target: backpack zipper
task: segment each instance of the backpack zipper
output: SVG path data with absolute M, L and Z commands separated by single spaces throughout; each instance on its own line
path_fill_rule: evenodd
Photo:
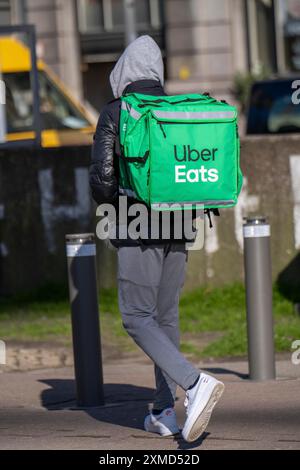
M 167 137 L 166 133 L 163 127 L 163 124 L 172 125 L 184 123 L 182 124 L 196 124 L 193 122 L 184 122 L 186 121 L 177 122 L 161 121 L 157 121 L 158 125 L 159 125 L 162 132 L 164 136 L 164 138 L 168 138 Z
M 158 123 L 162 132 L 164 136 L 165 139 L 167 137 L 164 129 L 163 128 L 162 123 L 158 121 Z
M 165 121 L 157 120 L 158 125 L 159 125 L 162 132 L 164 136 L 164 138 L 168 138 L 167 137 L 166 133 L 163 127 L 163 124 L 168 125 L 185 124 L 185 125 L 189 124 L 191 125 L 207 123 L 205 122 L 197 122 L 191 121 L 193 122 L 187 121 L 176 121 L 178 122 L 170 121 Z M 238 137 L 238 126 L 236 130 Z M 210 121 L 213 122 L 217 122 L 215 121 Z

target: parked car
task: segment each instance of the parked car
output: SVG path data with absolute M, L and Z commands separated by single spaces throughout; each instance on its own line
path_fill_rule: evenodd
M 292 78 L 286 78 L 261 81 L 255 82 L 252 87 L 250 95 L 247 117 L 247 134 L 267 134 L 290 133 L 300 132 L 300 104 L 296 104 L 292 97 L 297 90 L 292 87 L 294 81 L 299 80 L 299 76 Z

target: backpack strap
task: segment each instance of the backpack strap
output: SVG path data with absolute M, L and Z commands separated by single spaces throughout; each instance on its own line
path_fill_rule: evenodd
M 138 163 L 145 163 L 149 156 L 149 151 L 148 149 L 142 157 L 124 157 L 123 153 L 121 152 L 120 151 L 120 156 L 123 160 L 127 162 Z
M 209 228 L 212 228 L 213 226 L 212 220 L 211 218 L 211 214 L 212 212 L 214 216 L 220 216 L 220 214 L 219 209 L 215 208 L 213 209 L 206 209 L 204 210 L 204 214 L 207 215 L 209 222 Z

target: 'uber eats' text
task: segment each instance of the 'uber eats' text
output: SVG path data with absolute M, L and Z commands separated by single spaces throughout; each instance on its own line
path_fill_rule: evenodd
M 189 168 L 185 165 L 175 165 L 175 183 L 183 183 L 190 182 L 188 183 L 210 182 L 212 183 L 218 181 L 219 177 L 217 168 L 206 168 L 203 164 L 197 168 Z M 183 145 L 181 149 L 174 145 L 174 157 L 177 162 L 195 162 L 200 161 L 204 162 L 215 161 L 218 150 L 217 148 L 208 149 L 210 148 L 197 149 L 191 148 L 191 145 Z

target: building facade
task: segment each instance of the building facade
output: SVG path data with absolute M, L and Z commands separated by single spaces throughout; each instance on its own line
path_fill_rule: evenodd
M 137 34 L 150 34 L 161 46 L 166 66 L 166 85 L 169 93 L 209 91 L 217 97 L 231 98 L 236 73 L 246 74 L 264 69 L 266 75 L 300 73 L 300 0 L 135 0 Z M 53 69 L 79 98 L 87 100 L 98 110 L 111 96 L 108 80 L 109 73 L 124 47 L 124 26 L 123 0 L 0 0 L 0 24 L 28 22 L 36 25 L 38 41 L 38 53 Z

